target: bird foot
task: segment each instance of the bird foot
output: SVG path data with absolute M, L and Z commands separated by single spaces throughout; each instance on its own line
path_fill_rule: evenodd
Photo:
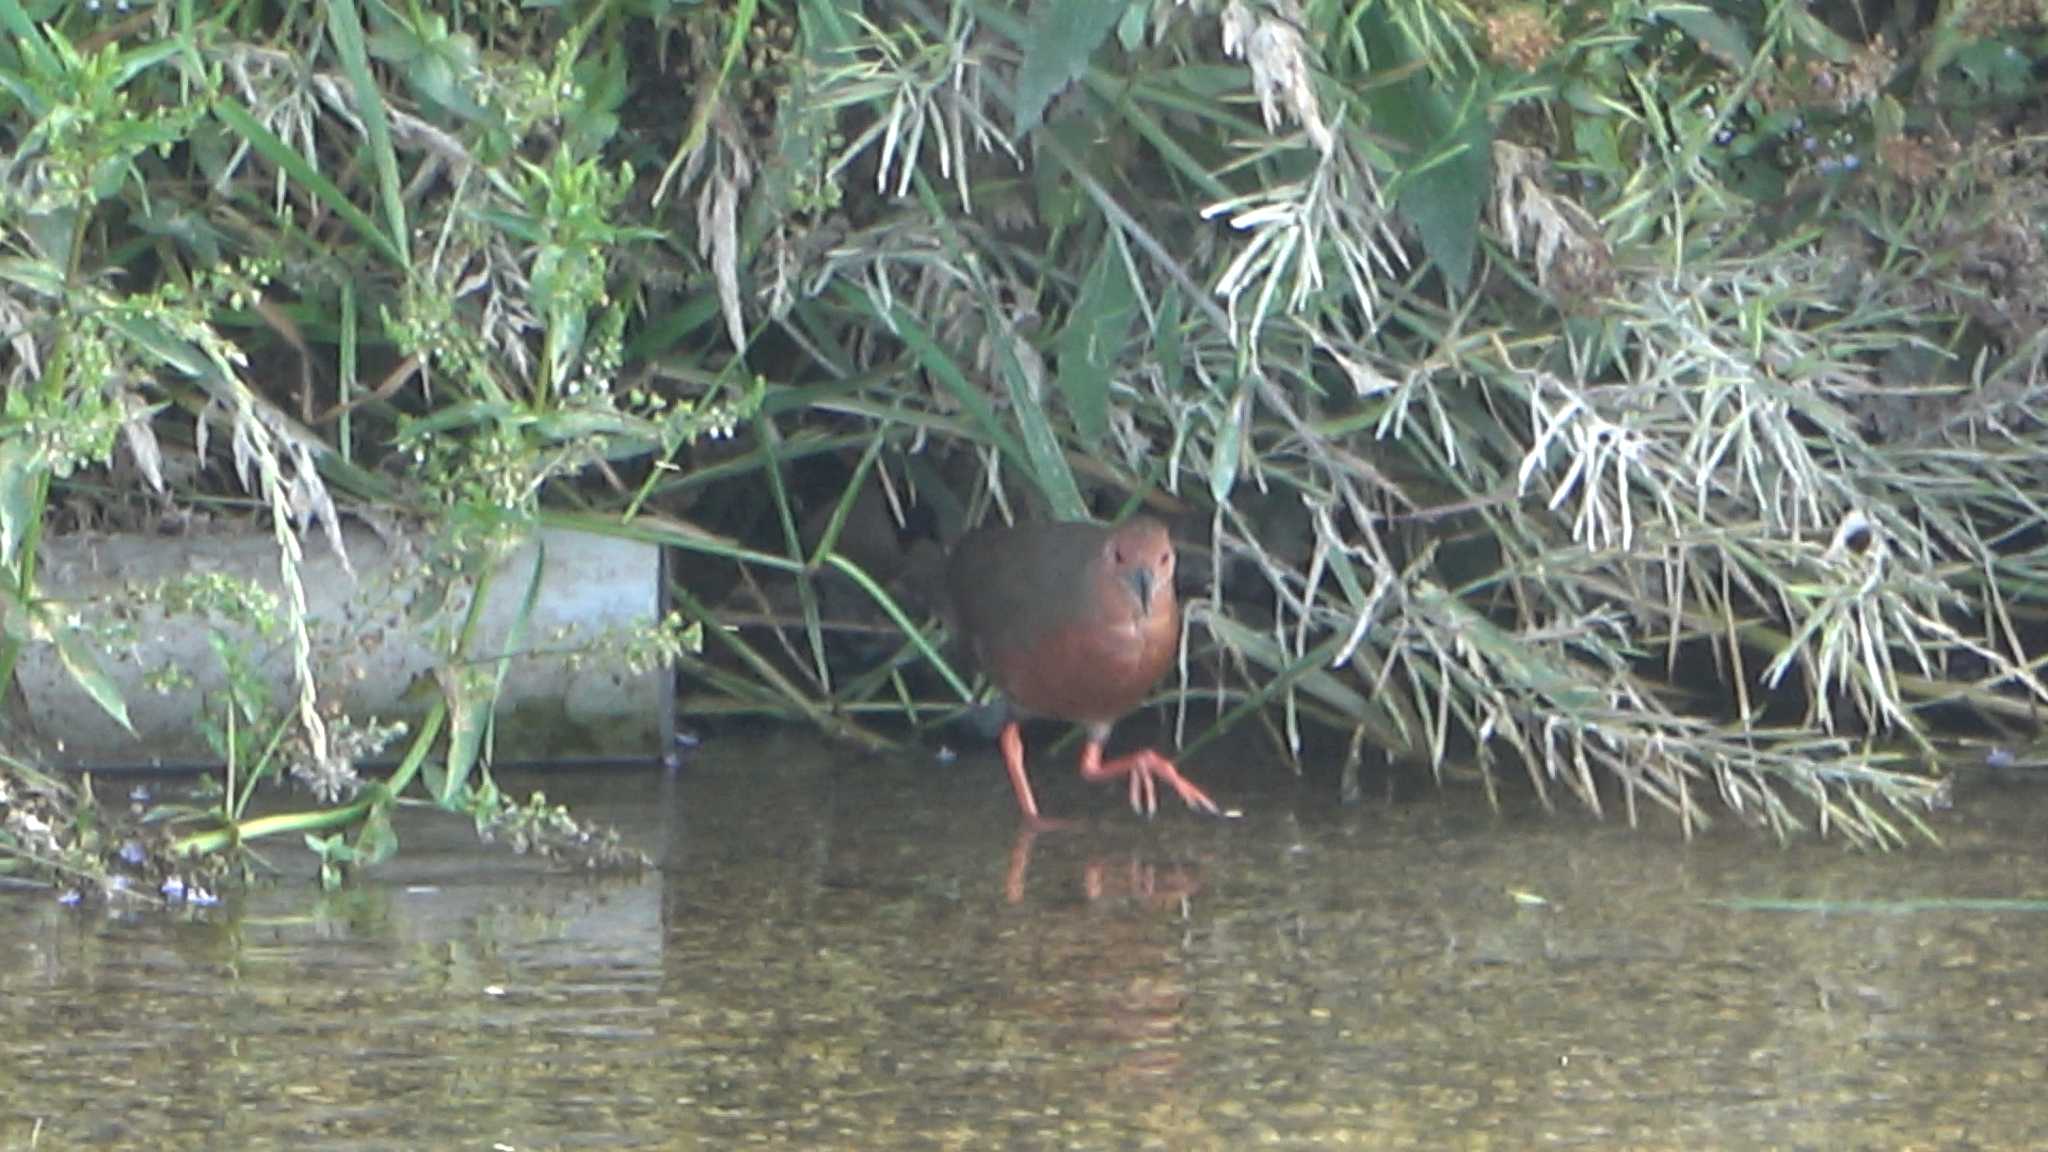
M 1157 812 L 1157 782 L 1163 780 L 1175 791 L 1189 808 L 1211 814 L 1220 814 L 1219 806 L 1201 789 L 1183 777 L 1172 761 L 1150 748 L 1105 763 L 1101 760 L 1101 745 L 1091 742 L 1081 755 L 1080 774 L 1085 781 L 1098 782 L 1127 774 L 1132 810 L 1149 818 Z

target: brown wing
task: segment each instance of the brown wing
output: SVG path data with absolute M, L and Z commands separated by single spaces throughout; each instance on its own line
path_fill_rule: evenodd
M 1102 560 L 1111 529 L 1097 524 L 1061 522 L 982 530 L 961 539 L 948 572 L 955 620 L 977 662 L 1015 706 L 1032 713 L 1096 725 L 1108 725 L 1140 702 L 1170 665 L 1177 638 L 1177 618 L 1168 586 L 1160 612 L 1145 620 L 1104 601 Z
M 948 593 L 955 625 L 963 632 L 982 667 L 993 675 L 992 654 L 1028 646 L 1086 614 L 1084 583 L 1088 567 L 1107 539 L 1107 528 L 1084 522 L 1029 522 L 1013 527 L 987 527 L 968 534 L 957 543 L 948 570 Z

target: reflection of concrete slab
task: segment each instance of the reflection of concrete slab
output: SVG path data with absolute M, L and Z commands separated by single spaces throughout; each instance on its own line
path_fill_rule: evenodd
M 394 825 L 402 847 L 392 859 L 363 873 L 340 891 L 322 893 L 310 887 L 318 868 L 315 856 L 293 837 L 264 843 L 260 848 L 288 883 L 248 890 L 231 906 L 246 943 L 296 948 L 311 940 L 359 939 L 387 944 L 474 943 L 503 960 L 516 951 L 522 965 L 544 958 L 546 964 L 659 968 L 662 944 L 663 874 L 652 868 L 636 873 L 592 873 L 567 863 L 514 853 L 505 843 L 479 844 L 472 823 L 461 815 L 411 807 L 397 814 Z M 643 773 L 633 773 L 638 785 L 628 789 L 643 818 L 622 829 L 632 844 L 657 853 L 667 813 L 649 813 L 669 795 Z M 510 789 L 522 795 L 537 780 L 523 778 Z
M 44 542 L 38 580 L 47 595 L 65 601 L 79 627 L 100 638 L 92 643 L 126 702 L 136 734 L 121 731 L 74 681 L 51 644 L 25 647 L 16 677 L 21 693 L 10 718 L 60 763 L 87 767 L 216 762 L 197 725 L 210 703 L 216 712 L 226 678 L 203 616 L 169 610 L 149 591 L 188 574 L 218 573 L 248 580 L 282 600 L 276 543 L 262 536 L 118 536 L 53 538 Z M 508 665 L 497 721 L 496 752 L 499 761 L 592 758 L 654 760 L 664 752 L 672 722 L 672 680 L 662 667 L 629 676 L 611 656 L 575 657 L 612 633 L 658 621 L 664 606 L 659 547 L 584 533 L 545 531 L 540 587 L 516 657 Z M 459 581 L 443 600 L 424 561 L 423 543 L 400 532 L 387 538 L 353 525 L 344 532 L 354 580 L 316 534 L 302 563 L 316 675 L 327 704 L 338 691 L 349 716 L 416 719 L 437 696 L 432 673 L 461 630 L 473 584 Z M 468 652 L 473 659 L 501 655 L 525 599 L 536 552 L 531 541 L 511 554 L 492 581 Z M 293 662 L 288 635 L 222 624 L 222 633 L 251 656 L 280 705 L 291 699 Z
M 420 881 L 397 885 L 380 874 L 349 891 L 319 899 L 309 914 L 305 889 L 279 888 L 274 908 L 269 893 L 253 893 L 241 911 L 245 935 L 267 927 L 271 944 L 355 936 L 398 944 L 488 943 L 496 949 L 545 953 L 550 963 L 624 965 L 659 968 L 663 938 L 661 924 L 662 884 L 652 871 L 637 878 L 564 876 L 510 883 L 504 878 L 478 879 L 482 865 L 503 863 L 486 849 L 472 852 L 460 878 L 439 884 Z

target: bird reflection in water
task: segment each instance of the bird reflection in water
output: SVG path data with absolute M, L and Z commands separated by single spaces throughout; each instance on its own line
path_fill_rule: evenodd
M 1200 882 L 1195 870 L 1178 862 L 1162 866 L 1147 860 L 1141 851 L 1131 848 L 1122 853 L 1092 854 L 1084 865 L 1082 887 L 1086 901 L 1093 904 L 1108 900 L 1127 900 L 1163 906 L 1177 905 L 1200 891 Z M 1022 904 L 1036 841 L 1045 830 L 1039 823 L 1020 821 L 1010 852 L 1005 878 L 1005 898 L 1011 905 Z
M 1111 1063 L 1102 1072 L 1119 1091 L 1109 1093 L 1129 1120 L 1144 1095 L 1154 1097 L 1141 1126 L 1164 1134 L 1178 1130 L 1190 1118 L 1176 1085 L 1182 1066 L 1181 1039 L 1189 993 L 1180 965 L 1160 962 L 1160 949 L 1173 947 L 1160 934 L 1170 929 L 1155 916 L 1113 913 L 1178 908 L 1185 917 L 1187 902 L 1202 890 L 1197 866 L 1148 860 L 1144 851 L 1128 846 L 1119 851 L 1090 853 L 1082 867 L 1080 890 L 1093 925 L 1079 937 L 1088 941 L 1089 959 L 1078 963 L 1086 977 L 1040 987 L 1052 997 L 1040 1005 L 1045 1013 L 1063 1017 L 1083 1034 L 1069 1037 L 1070 1050 L 1104 1053 Z M 1024 820 L 1012 842 L 1005 878 L 1005 897 L 1011 905 L 1022 904 L 1041 827 Z M 1079 958 L 1067 954 L 1060 965 L 1071 972 Z M 1071 832 L 1053 839 L 1071 844 Z

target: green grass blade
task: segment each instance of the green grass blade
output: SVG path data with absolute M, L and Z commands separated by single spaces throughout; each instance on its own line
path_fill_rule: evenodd
M 383 92 L 370 70 L 364 34 L 355 0 L 327 0 L 328 31 L 335 44 L 344 71 L 355 91 L 357 108 L 368 134 L 372 162 L 378 177 L 379 192 L 394 249 L 402 267 L 409 263 L 403 254 L 409 249 L 409 232 L 394 148 L 392 143 Z
M 395 266 L 403 267 L 408 263 L 402 249 L 334 183 L 310 164 L 305 158 L 257 121 L 253 115 L 237 101 L 224 97 L 213 104 L 214 114 L 227 128 L 243 137 L 257 153 L 278 167 L 366 239 Z

